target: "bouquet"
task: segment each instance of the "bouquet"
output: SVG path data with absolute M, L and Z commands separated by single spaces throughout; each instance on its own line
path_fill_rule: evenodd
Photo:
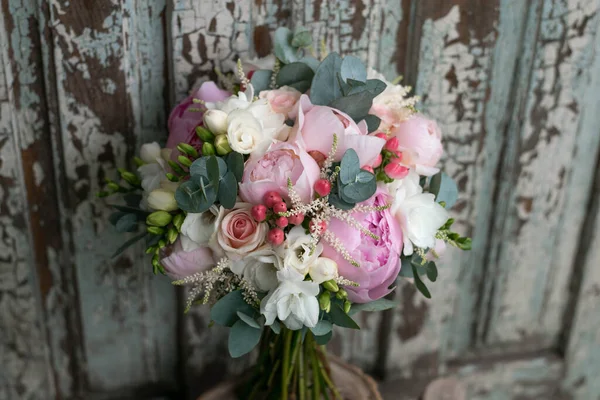
M 154 272 L 168 275 L 176 285 L 190 286 L 186 310 L 196 303 L 210 304 L 212 322 L 230 327 L 228 342 L 231 357 L 240 357 L 261 344 L 256 369 L 242 389 L 243 398 L 341 398 L 329 371 L 324 345 L 331 339 L 334 325 L 351 329 L 360 328 L 351 316 L 358 311 L 380 311 L 396 305 L 386 298 L 400 277 L 411 278 L 419 291 L 431 297 L 424 280 L 437 280 L 436 260 L 448 244 L 469 250 L 471 240 L 452 232 L 448 209 L 457 200 L 456 184 L 436 166 L 443 153 L 441 133 L 437 123 L 421 115 L 416 108 L 418 98 L 408 96 L 410 88 L 388 81 L 374 70 L 367 70 L 358 58 L 331 53 L 317 60 L 308 32 L 280 28 L 275 35 L 275 56 L 249 63 L 238 62 L 237 73 L 219 75 L 220 86 L 209 80 L 173 109 L 168 122 L 169 133 L 165 147 L 155 143 L 143 144 L 134 171 L 119 169 L 121 181 L 110 180 L 101 196 L 122 195 L 110 220 L 120 232 L 134 232 L 143 224 L 143 232 L 128 240 L 119 251 L 144 238 Z

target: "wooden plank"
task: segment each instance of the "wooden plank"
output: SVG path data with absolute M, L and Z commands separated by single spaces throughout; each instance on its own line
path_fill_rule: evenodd
M 403 3 L 402 9 L 410 12 L 410 26 L 399 25 L 398 32 L 409 32 L 407 55 L 396 54 L 397 66 L 406 68 L 406 76 L 416 81 L 416 91 L 423 99 L 421 107 L 424 113 L 438 120 L 442 129 L 446 153 L 442 162 L 444 170 L 458 182 L 460 193 L 459 201 L 452 212 L 457 230 L 474 238 L 472 252 L 462 252 L 456 249 L 449 249 L 440 262 L 440 276 L 437 282 L 430 285 L 433 300 L 427 301 L 408 283 L 399 287 L 400 307 L 395 315 L 387 365 L 390 374 L 406 377 L 431 376 L 443 371 L 445 362 L 465 354 L 474 344 L 474 333 L 479 322 L 477 308 L 484 279 L 488 233 L 493 216 L 492 201 L 495 189 L 494 183 L 510 109 L 511 89 L 520 49 L 515 44 L 520 43 L 527 14 L 525 2 L 514 0 L 490 3 L 489 1 L 456 1 Z
M 531 76 L 530 84 L 518 88 L 525 91 L 523 108 L 516 111 L 515 120 L 523 122 L 514 126 L 518 135 L 507 145 L 499 182 L 501 195 L 495 215 L 496 220 L 488 280 L 493 283 L 489 320 L 485 339 L 488 344 L 514 342 L 528 343 L 538 348 L 551 346 L 557 343 L 569 294 L 568 288 L 580 238 L 581 226 L 585 219 L 585 205 L 592 186 L 595 157 L 599 144 L 597 111 L 586 99 L 593 99 L 599 87 L 595 77 L 598 61 L 596 57 L 599 2 L 582 0 L 543 1 L 540 8 L 535 8 L 540 18 L 532 69 L 525 72 Z M 585 123 L 584 116 L 593 120 Z
M 65 211 L 64 226 L 71 228 L 73 239 L 73 259 L 76 269 L 84 338 L 85 364 L 87 389 L 98 393 L 154 382 L 169 386 L 174 384 L 176 369 L 176 330 L 175 293 L 165 278 L 151 276 L 146 259 L 139 248 L 110 261 L 110 255 L 125 239 L 108 226 L 107 217 L 110 212 L 105 203 L 94 198 L 94 193 L 103 186 L 102 179 L 107 176 L 115 177 L 115 167 L 126 166 L 140 141 L 158 137 L 165 120 L 164 100 L 163 23 L 164 2 L 158 1 L 140 1 L 88 3 L 51 1 L 47 7 L 51 50 L 47 56 L 49 74 L 54 76 L 56 91 L 50 94 L 55 108 L 56 158 L 64 173 L 63 198 Z

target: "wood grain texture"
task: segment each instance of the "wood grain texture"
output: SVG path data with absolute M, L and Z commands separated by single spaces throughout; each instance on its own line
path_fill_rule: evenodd
M 487 337 L 486 343 L 526 342 L 531 347 L 549 347 L 557 342 L 570 294 L 568 288 L 581 236 L 581 228 L 586 216 L 586 204 L 592 187 L 595 158 L 599 142 L 597 112 L 590 115 L 594 122 L 584 123 L 583 116 L 593 109 L 589 103 L 598 90 L 592 84 L 595 80 L 593 66 L 597 61 L 596 49 L 599 3 L 595 1 L 544 1 L 540 6 L 532 2 L 533 12 L 540 16 L 531 67 L 524 72 L 531 77 L 528 85 L 519 86 L 518 91 L 524 90 L 522 107 L 515 118 L 522 121 L 511 130 L 518 136 L 509 135 L 499 182 L 501 194 L 495 214 L 494 237 L 492 251 L 497 252 L 490 262 L 488 279 L 493 282 Z

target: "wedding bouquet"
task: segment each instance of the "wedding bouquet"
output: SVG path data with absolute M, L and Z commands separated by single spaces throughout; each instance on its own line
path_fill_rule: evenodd
M 124 196 L 110 220 L 120 232 L 134 232 L 143 224 L 143 232 L 129 240 L 119 251 L 144 238 L 154 272 L 169 275 L 176 285 L 190 285 L 187 309 L 197 302 L 211 305 L 211 318 L 214 323 L 230 327 L 228 344 L 232 358 L 246 354 L 262 341 L 256 370 L 250 380 L 243 398 L 284 398 L 293 393 L 301 399 L 340 396 L 331 379 L 323 346 L 331 339 L 333 326 L 359 329 L 351 315 L 361 310 L 376 311 L 392 307 L 395 303 L 384 298 L 393 290 L 399 277 L 409 277 L 426 297 L 431 297 L 423 280 L 435 281 L 438 273 L 435 262 L 448 244 L 469 250 L 471 241 L 451 231 L 452 220 L 446 211 L 457 199 L 456 185 L 436 167 L 443 153 L 440 129 L 436 123 L 416 111 L 417 97 L 408 97 L 410 88 L 388 81 L 375 71 L 367 70 L 358 58 L 331 53 L 321 60 L 315 58 L 309 33 L 281 28 L 276 32 L 274 56 L 251 63 L 238 62 L 237 74 L 218 74 L 221 87 L 209 80 L 173 109 L 168 122 L 169 135 L 164 148 L 157 143 L 143 144 L 135 171 L 119 170 L 122 182 L 109 180 L 103 196 L 118 194 Z

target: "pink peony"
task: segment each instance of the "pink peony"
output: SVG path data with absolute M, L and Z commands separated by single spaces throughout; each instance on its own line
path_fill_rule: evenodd
M 217 226 L 217 242 L 220 248 L 224 251 L 228 258 L 234 260 L 238 260 L 256 250 L 265 243 L 268 227 L 266 224 L 257 222 L 251 215 L 251 205 L 246 203 L 237 203 L 233 209 L 222 214 L 218 217 Z
M 315 182 L 319 179 L 320 170 L 315 160 L 305 151 L 293 144 L 281 142 L 272 145 L 263 157 L 250 157 L 246 164 L 242 181 L 239 185 L 240 196 L 244 201 L 254 204 L 262 204 L 264 195 L 270 191 L 274 191 L 288 198 L 288 178 L 290 178 L 296 191 L 304 202 L 308 203 L 313 199 Z
M 353 216 L 374 234 L 378 236 L 377 240 L 364 235 L 360 231 L 337 219 L 332 219 L 328 228 L 341 242 L 352 258 L 359 263 L 360 267 L 355 267 L 343 258 L 338 252 L 324 241 L 322 256 L 330 258 L 338 264 L 339 275 L 358 283 L 358 287 L 349 286 L 345 288 L 351 301 L 357 303 L 365 303 L 379 299 L 391 292 L 390 286 L 394 283 L 400 270 L 401 264 L 399 259 L 402 249 L 402 232 L 399 224 L 388 209 L 369 213 L 354 213 Z M 393 199 L 384 190 L 379 189 L 373 197 L 360 204 L 372 206 L 381 206 L 391 203 Z
M 195 129 L 198 125 L 202 125 L 203 112 L 199 111 L 188 111 L 189 108 L 201 108 L 201 105 L 193 103 L 193 98 L 198 99 L 208 102 L 215 102 L 224 100 L 231 95 L 229 92 L 219 89 L 214 82 L 210 81 L 204 83 L 196 90 L 173 109 L 169 117 L 168 124 L 169 133 L 166 148 L 174 148 L 181 142 L 187 143 L 197 147 L 201 145 L 199 139 L 195 133 Z
M 439 172 L 439 168 L 435 167 L 443 153 L 443 149 L 441 139 L 441 130 L 435 121 L 424 117 L 420 114 L 416 114 L 398 125 L 391 131 L 392 135 L 398 138 L 398 148 L 402 153 L 402 164 L 414 168 L 419 175 L 431 176 Z
M 174 244 L 163 256 L 161 262 L 165 269 L 168 276 L 172 279 L 182 279 L 193 274 L 209 270 L 215 266 L 212 251 L 207 247 L 202 246 L 188 252 L 183 250 L 181 240 L 177 240 Z
M 262 91 L 259 96 L 261 99 L 266 98 L 268 101 L 272 109 L 275 113 L 279 113 L 287 115 L 292 111 L 303 93 L 291 87 L 284 86 L 278 89 L 266 91 Z
M 361 166 L 373 165 L 386 141 L 373 135 L 368 135 L 366 122 L 362 121 L 357 125 L 352 118 L 338 110 L 325 106 L 314 106 L 306 95 L 302 95 L 295 110 L 291 114 L 297 114 L 296 122 L 291 135 L 290 141 L 295 141 L 309 153 L 317 152 L 324 156 L 330 152 L 333 142 L 333 135 L 337 134 L 338 144 L 335 161 L 340 161 L 347 149 L 352 148 L 357 152 Z

